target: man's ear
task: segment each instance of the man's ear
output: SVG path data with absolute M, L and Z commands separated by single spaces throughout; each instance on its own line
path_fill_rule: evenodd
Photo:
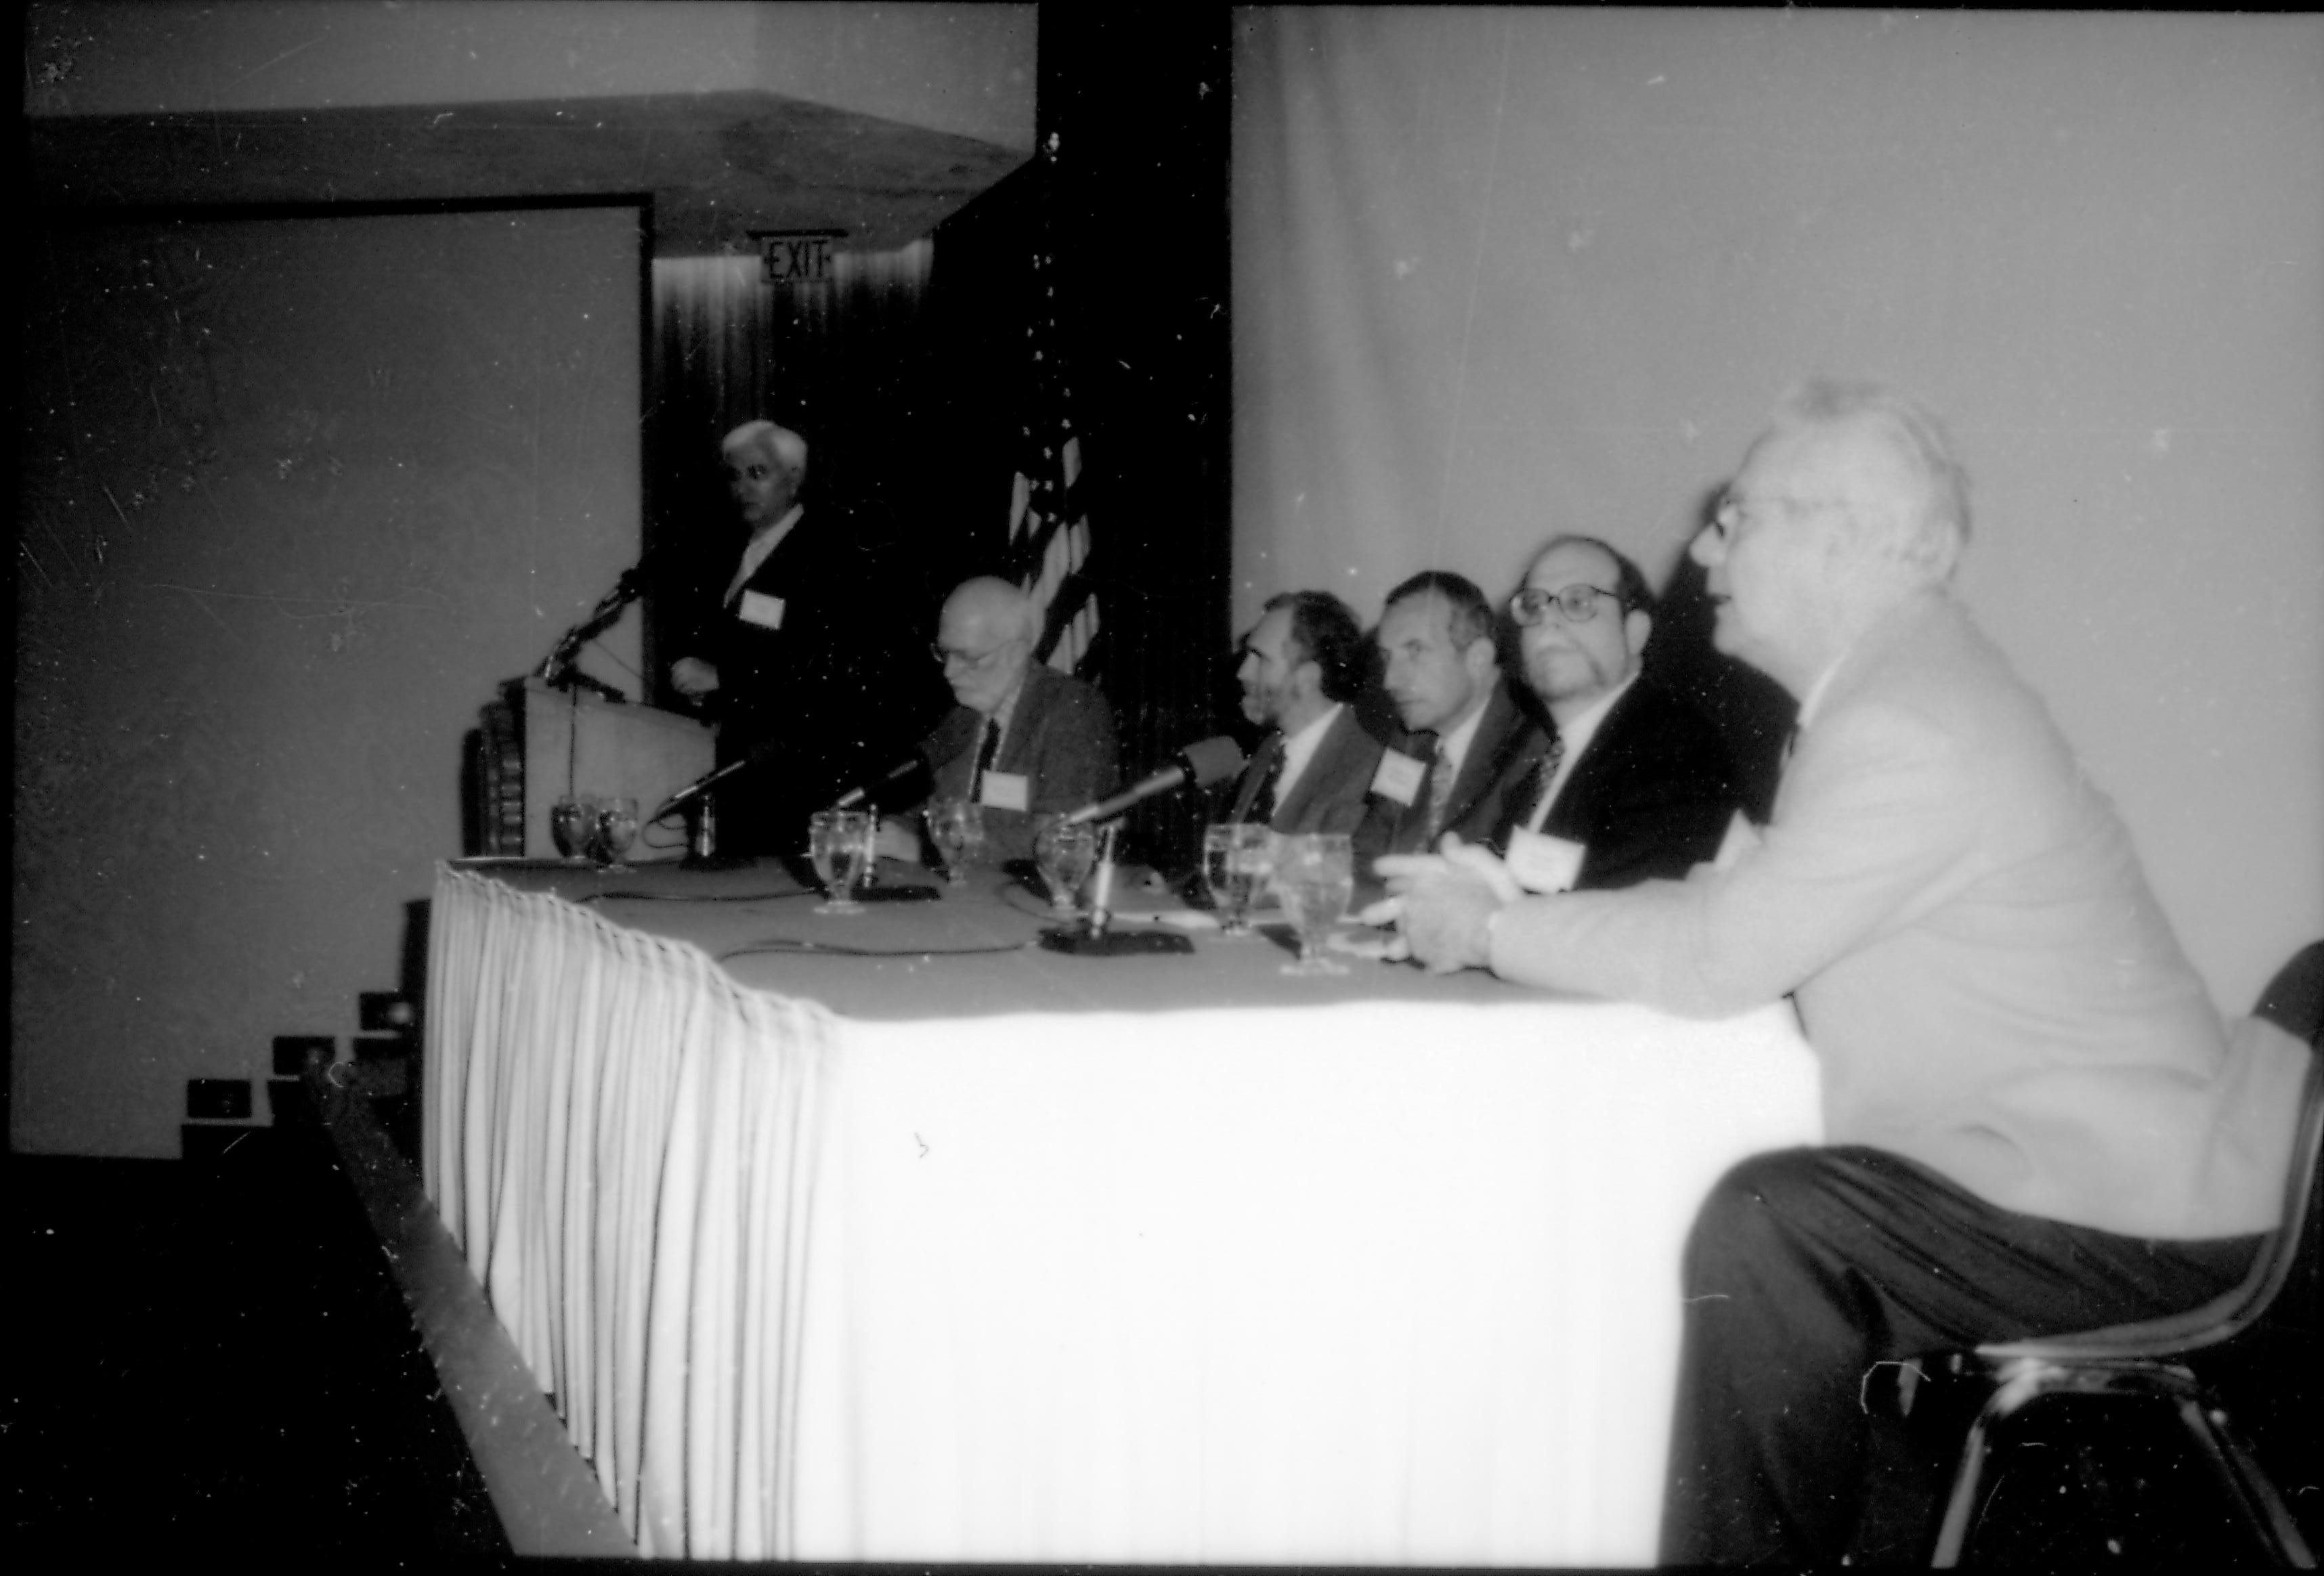
M 1492 638 L 1489 633 L 1471 642 L 1461 654 L 1463 666 L 1473 680 L 1482 683 L 1489 680 L 1498 664 L 1498 652 Z
M 1320 664 L 1313 659 L 1306 659 L 1295 665 L 1291 677 L 1296 692 L 1303 701 L 1321 697 L 1323 675 Z
M 1633 609 L 1624 615 L 1624 630 L 1628 647 L 1634 657 L 1643 650 L 1651 635 L 1653 625 L 1652 615 L 1644 609 Z

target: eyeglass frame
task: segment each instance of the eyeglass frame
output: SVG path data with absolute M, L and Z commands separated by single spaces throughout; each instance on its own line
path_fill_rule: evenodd
M 1748 515 L 1747 503 L 1738 495 L 1731 492 L 1722 494 L 1705 524 L 1722 546 L 1732 543 Z M 1854 508 L 1856 500 L 1845 497 L 1800 499 L 1784 495 L 1755 501 L 1757 506 L 1778 508 L 1789 518 L 1794 519 L 1823 510 Z
M 1533 628 L 1548 620 L 1550 607 L 1557 607 L 1561 622 L 1570 624 L 1588 623 L 1598 616 L 1599 598 L 1611 599 L 1620 607 L 1623 602 L 1619 592 L 1583 583 L 1574 583 L 1553 592 L 1538 587 L 1523 587 L 1510 596 L 1508 605 L 1508 615 L 1520 628 Z M 1568 598 L 1577 593 L 1588 593 L 1586 610 L 1576 614 L 1568 604 Z M 1534 613 L 1527 613 L 1527 602 L 1539 599 Z
M 982 653 L 974 656 L 957 650 L 948 650 L 938 642 L 931 642 L 926 650 L 940 668 L 949 671 L 952 664 L 956 660 L 966 673 L 980 673 L 988 671 L 1014 641 L 1002 641 Z

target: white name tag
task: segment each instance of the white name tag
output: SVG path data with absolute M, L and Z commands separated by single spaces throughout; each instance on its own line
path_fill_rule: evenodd
M 1585 844 L 1521 828 L 1513 828 L 1506 864 L 1517 883 L 1530 892 L 1540 894 L 1560 893 L 1571 890 L 1578 877 L 1586 851 Z
M 1022 812 L 1029 808 L 1029 779 L 1023 774 L 1000 772 L 988 770 L 982 777 L 980 802 L 986 806 Z
M 1760 846 L 1763 841 L 1757 830 L 1739 810 L 1734 812 L 1713 862 L 1714 871 L 1724 871 Z
M 744 622 L 770 630 L 780 630 L 786 604 L 782 598 L 746 589 L 742 595 L 739 615 Z
M 1415 802 L 1425 779 L 1427 768 L 1423 761 L 1395 750 L 1387 750 L 1384 753 L 1369 791 L 1407 807 Z

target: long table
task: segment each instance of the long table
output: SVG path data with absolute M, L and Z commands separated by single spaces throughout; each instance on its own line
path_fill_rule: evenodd
M 1475 1564 L 1643 1563 L 1652 1561 L 1679 1325 L 1676 1262 L 1692 1213 L 1716 1175 L 1748 1152 L 1818 1138 L 1816 1071 L 1785 1006 L 1713 1023 L 1368 962 L 1340 980 L 1285 979 L 1280 945 L 1199 934 L 1192 956 L 1074 958 L 1029 945 L 1047 919 L 1033 895 L 991 879 L 940 902 L 881 905 L 859 918 L 821 918 L 780 869 L 611 873 L 508 862 L 438 870 L 430 925 L 425 1176 L 443 1221 L 641 1549 L 650 1554 L 802 1560 Z

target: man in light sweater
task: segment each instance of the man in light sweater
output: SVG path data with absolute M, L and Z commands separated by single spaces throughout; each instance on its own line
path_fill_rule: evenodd
M 1526 897 L 1498 862 L 1477 849 L 1383 862 L 1414 953 L 1438 971 L 1482 964 L 1514 981 L 1715 1017 L 1793 995 L 1821 1069 L 1827 1145 L 1747 1160 L 1716 1187 L 1699 1217 L 1685 1264 L 1686 1330 L 1661 1552 L 1670 1562 L 1924 1558 L 1936 1468 L 1862 1402 L 1866 1375 L 1931 1350 L 2151 1318 L 2196 1305 L 2236 1283 L 2276 1214 L 2305 1051 L 2284 1037 L 2228 1037 L 2151 893 L 2114 806 L 2084 776 L 2046 710 L 1946 590 L 1969 525 L 1962 475 L 1934 420 L 1885 390 L 1826 382 L 1797 394 L 1754 447 L 1693 554 L 1707 569 L 1719 649 L 1767 673 L 1801 701 L 1799 733 L 1764 837 L 1737 837 L 1711 866 L 1618 891 Z

